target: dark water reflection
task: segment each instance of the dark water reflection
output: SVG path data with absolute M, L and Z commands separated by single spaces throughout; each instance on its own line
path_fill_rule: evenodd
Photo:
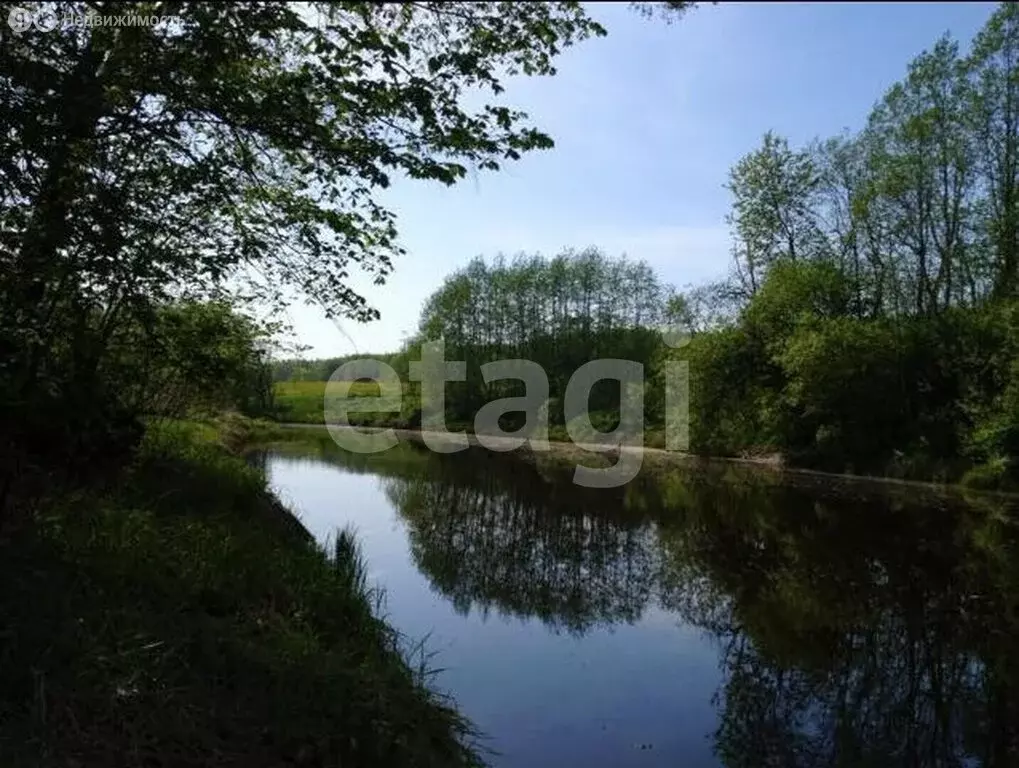
M 375 578 L 387 589 L 389 620 L 412 637 L 427 635 L 442 672 L 437 679 L 492 739 L 496 765 L 959 766 L 1019 766 L 1019 539 L 1013 510 L 1000 499 L 921 498 L 914 489 L 881 494 L 779 484 L 777 476 L 718 466 L 671 472 L 660 480 L 640 479 L 619 490 L 588 490 L 495 455 L 469 453 L 441 456 L 404 446 L 369 458 L 321 448 L 279 448 L 259 456 L 277 489 L 301 511 L 305 523 L 320 539 L 350 521 L 359 528 Z

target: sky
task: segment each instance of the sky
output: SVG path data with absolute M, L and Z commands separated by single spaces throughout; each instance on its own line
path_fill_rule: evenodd
M 401 244 L 407 249 L 383 287 L 355 275 L 350 283 L 381 311 L 381 319 L 365 324 L 343 319 L 339 328 L 317 308 L 295 303 L 286 315 L 307 358 L 396 351 L 404 337 L 416 332 L 421 306 L 446 276 L 477 256 L 538 252 L 550 256 L 568 247 L 597 246 L 610 255 L 647 260 L 665 282 L 680 288 L 722 277 L 730 264 L 727 216 L 731 199 L 724 187 L 730 167 L 772 129 L 795 145 L 862 127 L 873 104 L 906 72 L 907 63 L 948 31 L 962 43 L 963 52 L 997 6 L 990 3 L 723 3 L 700 6 L 673 23 L 643 17 L 623 3 L 590 5 L 588 12 L 608 29 L 608 37 L 586 40 L 558 58 L 556 77 L 514 79 L 503 98 L 505 103 L 528 112 L 533 122 L 555 139 L 555 149 L 535 152 L 495 173 L 484 172 L 449 189 L 436 182 L 398 181 L 379 198 L 397 213 Z

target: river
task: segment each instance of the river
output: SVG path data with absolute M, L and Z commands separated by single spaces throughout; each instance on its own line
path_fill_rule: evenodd
M 286 444 L 256 454 L 273 487 L 317 539 L 326 544 L 339 527 L 354 526 L 369 567 L 369 581 L 384 588 L 386 620 L 427 651 L 435 688 L 448 692 L 481 731 L 493 766 L 643 766 L 1014 765 L 1019 757 L 1019 537 L 1011 502 L 993 496 L 962 500 L 903 489 L 881 492 L 792 485 L 773 472 L 726 465 L 655 472 L 618 489 L 584 489 L 569 482 L 569 473 L 539 472 L 524 462 L 478 449 L 444 456 L 407 444 L 374 456 L 353 455 L 324 446 Z

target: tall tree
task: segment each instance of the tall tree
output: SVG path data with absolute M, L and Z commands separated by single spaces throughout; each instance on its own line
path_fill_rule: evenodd
M 669 292 L 646 262 L 609 258 L 593 247 L 580 252 L 566 251 L 553 258 L 519 255 L 509 262 L 500 256 L 488 264 L 479 258 L 451 276 L 425 303 L 419 325 L 421 338 L 445 340 L 448 355 L 468 362 L 467 386 L 453 386 L 456 414 L 466 416 L 501 388 L 483 385 L 477 375 L 477 365 L 497 359 L 524 358 L 540 363 L 549 375 L 551 395 L 561 398 L 568 380 L 579 366 L 596 357 L 617 357 L 649 362 L 659 340 L 657 327 L 666 317 L 666 302 Z
M 867 248 L 866 223 L 861 221 L 857 208 L 865 178 L 863 143 L 854 136 L 841 135 L 816 144 L 810 149 L 818 172 L 817 224 L 823 236 L 823 250 L 825 255 L 832 259 L 851 283 L 855 294 L 854 307 L 855 313 L 862 316 L 879 312 L 881 299 L 880 278 L 883 254 L 880 248 Z
M 998 297 L 1015 296 L 1019 290 L 1019 8 L 1011 3 L 1002 3 L 975 39 L 967 65 L 974 86 L 970 93 L 969 126 L 973 132 L 977 148 L 978 167 L 983 178 L 982 187 L 988 203 L 983 218 L 984 225 L 994 252 L 993 290 Z
M 946 36 L 910 64 L 907 78 L 890 89 L 869 117 L 868 134 L 873 191 L 878 198 L 898 257 L 899 281 L 905 302 L 903 307 L 920 314 L 933 313 L 955 302 L 969 277 L 966 248 L 973 183 L 971 143 L 965 129 L 965 95 L 967 90 L 956 43 Z
M 816 225 L 812 218 L 812 202 L 818 182 L 816 169 L 808 152 L 790 150 L 787 140 L 769 131 L 764 137 L 760 147 L 742 158 L 731 171 L 727 187 L 734 197 L 732 214 L 728 218 L 736 241 L 735 254 L 740 277 L 748 294 L 755 293 L 767 269 L 780 256 L 794 260 L 807 257 L 816 245 Z

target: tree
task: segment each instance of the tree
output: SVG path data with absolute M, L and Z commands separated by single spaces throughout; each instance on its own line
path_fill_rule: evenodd
M 909 63 L 904 79 L 890 87 L 869 115 L 865 129 L 796 148 L 770 133 L 730 171 L 735 269 L 722 283 L 686 292 L 669 307 L 672 321 L 697 332 L 687 349 L 663 349 L 659 360 L 686 359 L 691 365 L 692 442 L 700 451 L 732 453 L 754 449 L 777 450 L 793 462 L 928 478 L 961 479 L 999 488 L 1014 484 L 1017 464 L 1015 310 L 1019 271 L 1019 9 L 1003 3 L 976 37 L 970 57 L 962 59 L 958 44 L 947 34 Z M 714 312 L 722 318 L 712 331 L 702 319 Z M 708 299 L 699 307 L 698 290 Z
M 86 25 L 0 38 L 0 356 L 7 418 L 46 413 L 72 391 L 83 403 L 98 396 L 97 377 L 116 329 L 146 318 L 162 302 L 241 292 L 247 298 L 281 302 L 287 289 L 296 288 L 331 313 L 368 321 L 379 314 L 347 282 L 352 270 L 360 269 L 382 282 L 399 252 L 394 215 L 374 197 L 397 176 L 454 184 L 473 168 L 490 171 L 526 152 L 552 146 L 551 139 L 498 99 L 506 75 L 554 75 L 553 57 L 580 39 L 605 34 L 577 3 L 315 3 L 51 3 L 58 16 L 161 16 L 155 25 Z M 468 92 L 483 94 L 479 107 L 466 107 Z M 13 4 L 0 2 L 0 16 L 6 19 Z
M 844 134 L 814 144 L 810 151 L 819 174 L 819 184 L 817 200 L 817 223 L 823 237 L 823 254 L 836 264 L 838 269 L 850 283 L 854 293 L 853 310 L 858 317 L 880 313 L 883 293 L 882 272 L 884 253 L 881 240 L 873 238 L 877 232 L 860 213 L 859 201 L 866 181 L 865 144 L 859 137 Z
M 104 366 L 104 379 L 116 383 L 124 401 L 136 412 L 162 416 L 181 417 L 191 410 L 213 411 L 235 409 L 254 416 L 265 415 L 272 410 L 271 372 L 268 361 L 269 343 L 276 326 L 257 322 L 236 311 L 227 302 L 182 302 L 159 307 L 148 323 L 119 328 Z
M 664 0 L 657 2 L 629 2 L 630 7 L 637 11 L 646 17 L 650 18 L 656 15 L 660 15 L 668 22 L 683 15 L 686 11 L 695 7 L 697 3 L 681 0 Z
M 966 251 L 973 180 L 971 143 L 964 126 L 966 85 L 956 43 L 946 36 L 910 64 L 908 77 L 890 89 L 871 115 L 868 124 L 872 194 L 884 205 L 882 212 L 897 256 L 900 308 L 920 314 L 932 314 L 965 298 L 964 288 L 976 281 Z
M 450 401 L 459 416 L 468 416 L 502 387 L 482 384 L 478 366 L 493 360 L 522 358 L 541 363 L 550 379 L 552 397 L 563 396 L 568 379 L 579 366 L 596 357 L 619 357 L 649 363 L 659 342 L 658 324 L 663 321 L 668 292 L 647 263 L 608 258 L 594 247 L 580 252 L 566 251 L 551 259 L 520 254 L 510 262 L 499 256 L 489 265 L 480 257 L 447 278 L 445 282 L 425 303 L 419 325 L 422 340 L 444 339 L 448 357 L 468 362 L 466 383 L 450 385 Z M 595 398 L 598 407 L 607 407 L 608 398 Z
M 1019 291 L 1019 75 L 1019 8 L 1010 3 L 1002 3 L 975 39 L 966 66 L 974 87 L 970 92 L 968 128 L 973 131 L 977 147 L 978 168 L 984 178 L 982 186 L 988 203 L 984 220 L 995 254 L 994 293 L 1000 297 L 1014 297 Z
M 768 131 L 764 137 L 760 148 L 743 157 L 731 171 L 727 187 L 734 197 L 733 210 L 728 220 L 733 229 L 738 273 L 747 296 L 755 293 L 771 263 L 781 256 L 792 260 L 809 257 L 815 247 L 817 232 L 812 216 L 813 195 L 818 183 L 817 172 L 808 153 L 789 149 L 787 140 Z

